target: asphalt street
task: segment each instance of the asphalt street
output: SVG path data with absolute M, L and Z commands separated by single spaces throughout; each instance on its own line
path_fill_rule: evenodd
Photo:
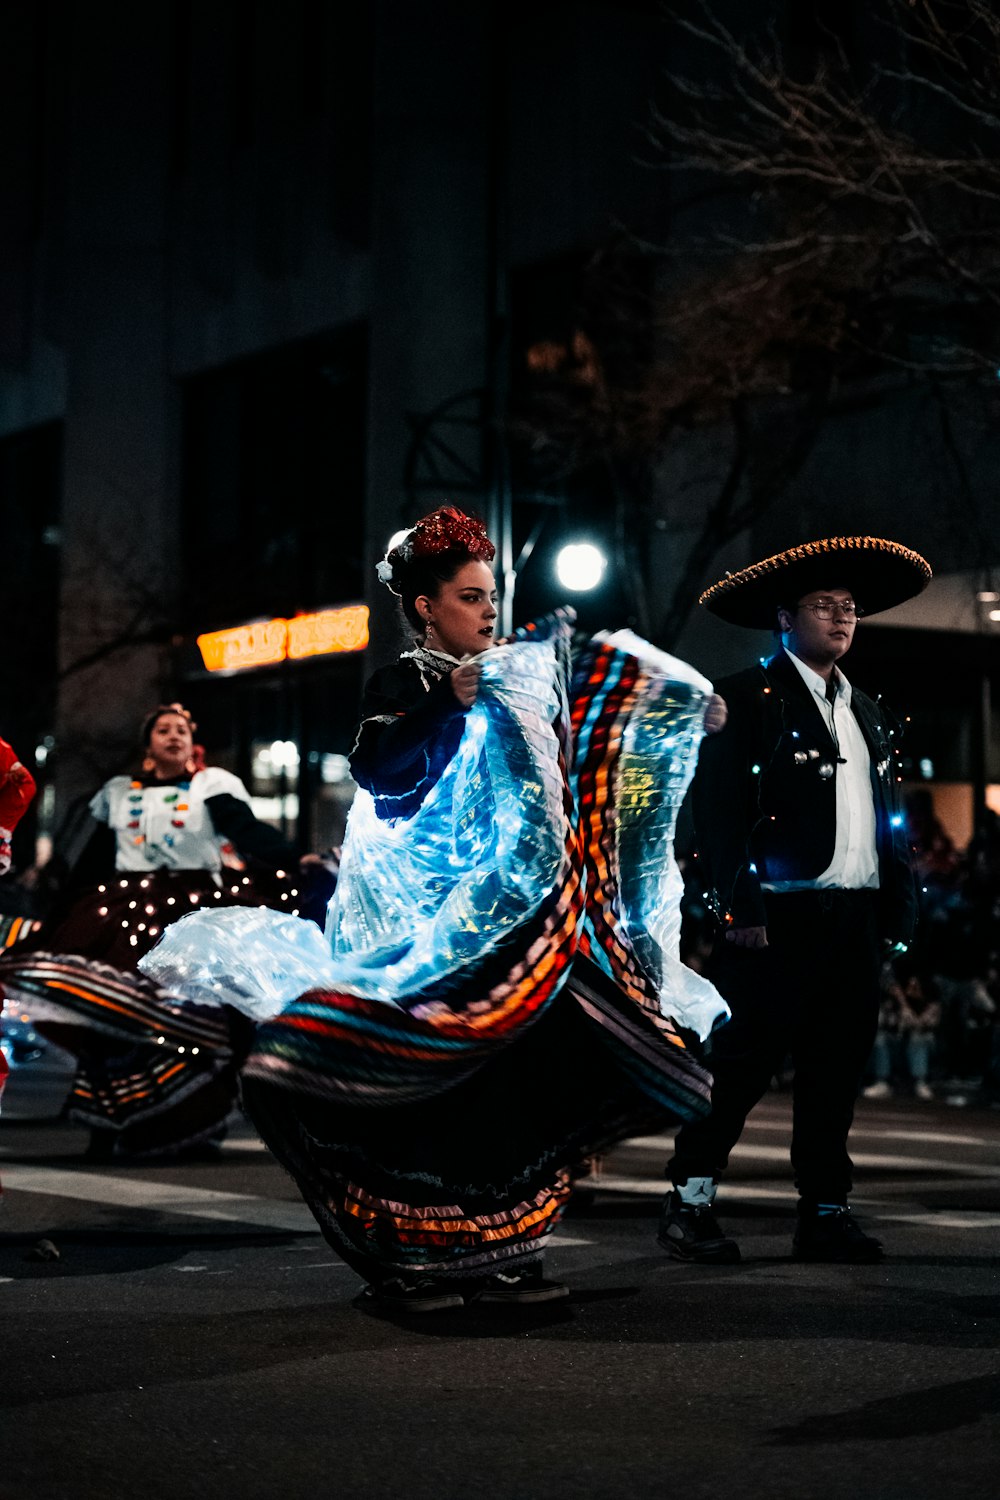
M 0 1493 L 7 1500 L 87 1500 L 92 1497 L 400 1497 L 416 1500 L 657 1497 L 900 1500 L 997 1496 L 1000 1428 L 1000 1113 L 899 1101 L 861 1103 L 854 1138 L 858 1213 L 885 1241 L 891 1257 L 880 1267 L 805 1266 L 789 1259 L 795 1206 L 787 1169 L 788 1096 L 772 1094 L 753 1116 L 720 1203 L 726 1227 L 742 1241 L 742 1267 L 696 1268 L 669 1261 L 654 1242 L 669 1136 L 629 1141 L 608 1160 L 598 1191 L 565 1220 L 549 1256 L 550 1269 L 573 1286 L 572 1304 L 549 1313 L 472 1310 L 393 1322 L 356 1306 L 360 1282 L 327 1248 L 289 1181 L 243 1125 L 215 1163 L 92 1168 L 82 1162 L 83 1132 L 23 1115 L 15 1076 L 0 1134 L 0 1335 L 2 1339 Z M 52 1241 L 59 1259 L 40 1259 L 39 1240 Z

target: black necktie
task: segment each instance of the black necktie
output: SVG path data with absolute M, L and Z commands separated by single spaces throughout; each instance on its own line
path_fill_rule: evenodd
M 832 672 L 830 678 L 826 684 L 825 695 L 831 707 L 831 733 L 836 747 L 838 764 L 846 764 L 846 760 L 840 753 L 839 739 L 837 735 L 834 717 L 835 706 L 838 694 L 838 685 L 835 677 Z

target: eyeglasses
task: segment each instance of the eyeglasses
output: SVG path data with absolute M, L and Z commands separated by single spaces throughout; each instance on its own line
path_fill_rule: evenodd
M 833 619 L 835 615 L 839 615 L 857 620 L 862 618 L 866 612 L 851 601 L 840 602 L 830 599 L 822 599 L 815 602 L 808 603 L 800 602 L 795 608 L 806 608 L 812 611 L 817 618 L 827 621 Z

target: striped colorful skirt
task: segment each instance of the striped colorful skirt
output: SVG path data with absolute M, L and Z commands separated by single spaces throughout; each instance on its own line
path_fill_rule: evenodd
M 40 1033 L 77 1057 L 77 1069 L 66 1104 L 68 1116 L 104 1135 L 107 1155 L 156 1156 L 221 1140 L 237 1100 L 237 1072 L 252 1031 L 244 1016 L 213 1004 L 189 1004 L 139 973 L 136 965 L 171 923 L 194 910 L 238 907 L 256 910 L 263 900 L 291 900 L 292 879 L 227 872 L 225 880 L 206 872 L 157 872 L 116 876 L 83 892 L 62 918 L 46 923 L 23 923 L 0 956 L 4 1014 L 31 1022 Z
M 567 1201 L 574 1164 L 618 1139 L 707 1111 L 710 1082 L 692 1044 L 725 1010 L 711 986 L 678 963 L 679 889 L 670 845 L 677 810 L 695 763 L 707 685 L 642 659 L 640 642 L 595 641 L 571 663 L 569 621 L 559 618 L 523 632 L 485 657 L 478 698 L 455 756 L 418 811 L 410 819 L 380 822 L 370 796 L 359 792 L 352 810 L 324 951 L 312 959 L 315 982 L 302 992 L 302 954 L 272 916 L 211 915 L 186 918 L 144 963 L 145 971 L 240 1006 L 258 979 L 271 1001 L 241 1072 L 243 1103 L 266 1143 L 292 1174 L 333 1248 L 369 1280 L 400 1273 L 471 1277 L 539 1255 Z M 621 866 L 622 858 L 643 860 L 642 880 Z M 281 992 L 284 944 L 291 989 Z

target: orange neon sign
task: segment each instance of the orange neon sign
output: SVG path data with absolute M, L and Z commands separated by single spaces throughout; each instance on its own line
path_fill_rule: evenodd
M 205 667 L 209 672 L 238 670 L 275 664 L 287 659 L 295 660 L 317 655 L 363 650 L 367 645 L 369 638 L 367 605 L 355 605 L 295 616 L 291 619 L 276 618 L 199 635 L 197 641 Z
M 234 670 L 277 663 L 286 658 L 287 620 L 274 619 L 201 635 L 196 639 L 205 665 L 209 671 Z
M 365 648 L 369 639 L 369 611 L 366 605 L 356 605 L 296 616 L 288 621 L 287 656 L 292 659 L 328 653 L 361 650 Z

